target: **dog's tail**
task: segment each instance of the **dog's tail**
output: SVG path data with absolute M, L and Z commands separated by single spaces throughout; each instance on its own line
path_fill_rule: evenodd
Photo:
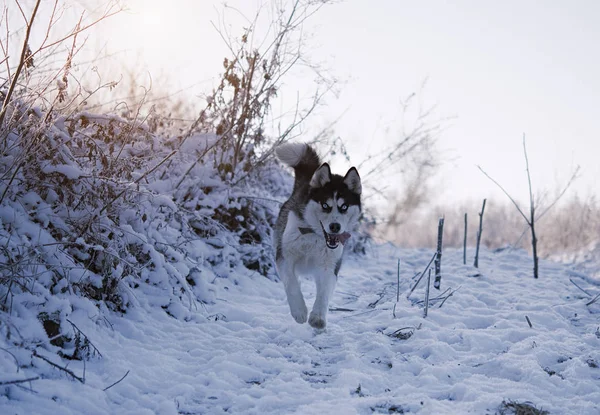
M 320 159 L 315 150 L 310 145 L 302 143 L 288 143 L 278 146 L 275 150 L 276 154 L 279 159 L 286 164 L 294 168 L 295 172 L 294 192 L 302 184 L 308 184 L 310 181 L 315 171 L 320 167 L 321 163 Z

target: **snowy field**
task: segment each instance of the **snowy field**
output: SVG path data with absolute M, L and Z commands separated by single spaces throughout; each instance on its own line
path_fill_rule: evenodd
M 432 301 L 427 318 L 423 318 L 424 283 L 406 298 L 415 277 L 429 261 L 433 251 L 399 249 L 386 245 L 372 248 L 367 256 L 347 259 L 342 268 L 326 331 L 317 332 L 306 324 L 298 326 L 290 316 L 282 285 L 252 273 L 239 273 L 233 278 L 217 278 L 207 287 L 214 293 L 214 303 L 197 306 L 188 322 L 169 317 L 163 310 L 144 305 L 144 299 L 125 315 L 96 320 L 79 309 L 69 319 L 84 332 L 102 355 L 87 362 L 60 360 L 49 352 L 46 358 L 85 378 L 85 385 L 40 358 L 33 360 L 31 370 L 16 367 L 14 360 L 20 349 L 0 349 L 0 381 L 24 379 L 43 372 L 39 380 L 0 387 L 0 414 L 234 414 L 345 414 L 394 413 L 441 414 L 495 414 L 503 401 L 527 402 L 552 414 L 599 414 L 600 406 L 600 302 L 585 306 L 600 290 L 598 275 L 580 273 L 566 266 L 541 261 L 540 280 L 532 279 L 531 260 L 524 252 L 483 252 L 479 269 L 462 265 L 462 251 L 444 252 L 442 289 L 457 290 L 439 308 L 441 301 Z M 397 258 L 401 260 L 400 301 L 396 304 Z M 307 279 L 302 286 L 310 302 L 314 297 L 314 286 Z M 431 299 L 441 293 L 432 289 Z

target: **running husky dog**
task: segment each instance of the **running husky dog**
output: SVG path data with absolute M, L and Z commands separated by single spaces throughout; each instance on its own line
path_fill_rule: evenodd
M 342 260 L 343 246 L 356 226 L 361 212 L 361 179 L 355 167 L 350 168 L 344 177 L 332 174 L 327 163 L 322 164 L 315 150 L 307 144 L 289 143 L 277 147 L 275 151 L 280 160 L 296 170 L 292 196 L 283 204 L 276 223 L 274 235 L 274 245 L 276 249 L 276 265 L 278 273 L 284 285 L 291 313 L 296 322 L 302 324 L 306 322 L 308 311 L 301 290 L 298 274 L 312 274 L 316 283 L 316 299 L 308 320 L 312 328 L 325 329 L 329 300 L 334 290 Z

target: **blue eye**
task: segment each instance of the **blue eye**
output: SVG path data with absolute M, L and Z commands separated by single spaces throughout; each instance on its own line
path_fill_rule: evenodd
M 326 203 L 322 203 L 322 206 L 323 210 L 329 210 L 332 208 Z
M 348 205 L 346 204 L 344 204 L 339 207 L 340 212 L 342 212 L 342 213 L 347 211 L 348 207 Z

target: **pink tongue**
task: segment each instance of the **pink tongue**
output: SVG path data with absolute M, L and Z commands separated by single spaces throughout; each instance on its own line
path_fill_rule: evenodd
M 337 235 L 336 237 L 343 245 L 351 236 L 351 234 L 347 232 L 344 232 L 344 233 Z

